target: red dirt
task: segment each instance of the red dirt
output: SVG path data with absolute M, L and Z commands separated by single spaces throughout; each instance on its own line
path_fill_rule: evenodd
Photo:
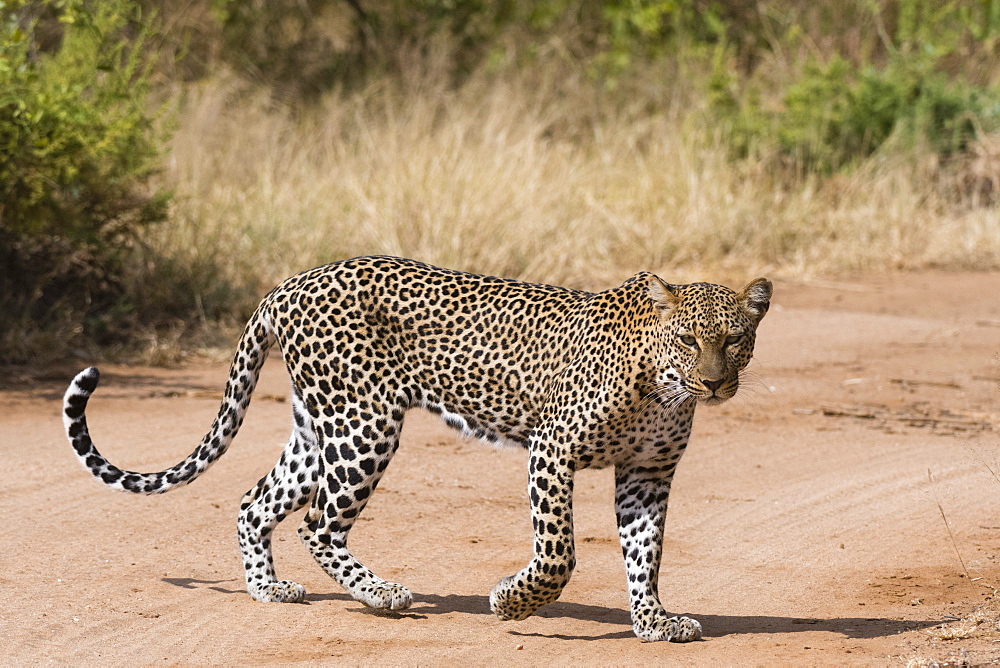
M 376 613 L 351 600 L 317 567 L 295 536 L 296 517 L 279 526 L 274 543 L 279 577 L 295 579 L 309 591 L 305 605 L 257 604 L 245 594 L 235 537 L 235 517 L 240 497 L 276 461 L 290 426 L 284 370 L 272 355 L 246 422 L 230 453 L 197 483 L 162 497 L 138 497 L 107 491 L 79 467 L 61 431 L 60 397 L 75 368 L 8 379 L 0 395 L 2 556 L 0 626 L 5 663 L 220 664 L 322 662 L 378 664 L 905 663 L 912 659 L 1000 661 L 996 615 L 966 626 L 971 637 L 946 642 L 935 625 L 972 614 L 1000 585 L 1000 478 L 1000 420 L 1000 274 L 930 273 L 860 279 L 850 284 L 777 284 L 772 311 L 761 325 L 754 371 L 760 381 L 720 408 L 700 408 L 690 446 L 677 472 L 668 517 L 661 594 L 668 609 L 700 619 L 706 639 L 692 644 L 643 644 L 631 634 L 621 556 L 614 523 L 610 471 L 579 473 L 575 501 L 578 570 L 560 600 L 522 622 L 500 622 L 488 610 L 488 591 L 497 580 L 521 568 L 531 553 L 524 454 L 467 443 L 427 413 L 409 413 L 400 450 L 351 538 L 354 552 L 378 574 L 411 587 L 416 603 L 402 614 Z M 141 470 L 162 470 L 187 454 L 213 419 L 227 366 L 205 362 L 174 370 L 107 366 L 87 417 L 98 446 L 116 465 Z

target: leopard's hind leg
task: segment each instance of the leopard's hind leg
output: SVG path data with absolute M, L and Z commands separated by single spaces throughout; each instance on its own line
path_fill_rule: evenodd
M 310 418 L 297 393 L 293 392 L 292 398 L 294 427 L 288 443 L 274 468 L 243 497 L 238 522 L 238 535 L 245 571 L 248 592 L 255 600 L 267 602 L 301 602 L 305 594 L 304 588 L 291 580 L 276 580 L 271 549 L 271 534 L 275 526 L 287 516 L 309 503 L 315 494 L 319 469 L 318 450 Z
M 320 442 L 320 460 L 321 472 L 316 495 L 298 531 L 301 539 L 318 563 L 356 600 L 372 608 L 399 610 L 408 608 L 412 602 L 412 594 L 404 586 L 381 579 L 356 559 L 347 548 L 348 534 L 370 498 L 397 448 L 403 417 L 403 406 L 373 400 L 357 399 L 349 403 L 342 401 L 311 412 Z

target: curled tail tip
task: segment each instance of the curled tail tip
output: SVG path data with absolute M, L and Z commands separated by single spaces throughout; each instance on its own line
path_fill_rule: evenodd
M 72 385 L 76 387 L 80 390 L 88 394 L 92 393 L 100 381 L 100 373 L 97 367 L 91 366 L 78 373 L 74 378 Z
M 100 375 L 97 367 L 89 367 L 76 375 L 70 384 L 64 396 L 64 419 L 68 421 L 74 421 L 82 416 L 86 407 L 89 398 L 99 383 Z

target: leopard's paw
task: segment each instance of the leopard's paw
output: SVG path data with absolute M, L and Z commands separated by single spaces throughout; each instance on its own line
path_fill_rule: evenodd
M 697 620 L 683 616 L 675 617 L 658 616 L 648 620 L 634 620 L 633 629 L 637 637 L 646 642 L 666 641 L 675 642 L 689 642 L 702 639 L 702 627 Z
M 490 595 L 490 606 L 492 611 L 501 621 L 516 621 L 525 619 L 543 605 L 551 601 L 520 581 L 517 574 L 502 579 L 493 588 Z
M 290 580 L 284 580 L 253 586 L 247 589 L 254 600 L 265 602 L 279 602 L 298 603 L 303 601 L 306 593 L 304 587 Z
M 372 608 L 390 610 L 404 610 L 412 606 L 413 598 L 411 592 L 402 585 L 384 581 L 379 583 L 361 587 L 355 598 L 365 605 Z

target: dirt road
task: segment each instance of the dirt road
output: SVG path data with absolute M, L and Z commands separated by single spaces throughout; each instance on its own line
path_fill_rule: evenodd
M 1000 633 L 993 587 L 1000 586 L 1000 388 L 1000 274 L 924 273 L 864 279 L 848 284 L 777 284 L 772 310 L 761 325 L 754 371 L 759 380 L 719 409 L 700 408 L 690 446 L 680 465 L 672 494 L 660 589 L 667 608 L 701 620 L 706 639 L 688 645 L 640 643 L 631 633 L 621 556 L 614 523 L 610 471 L 586 471 L 578 474 L 575 502 L 578 569 L 561 599 L 523 622 L 499 622 L 489 611 L 487 594 L 496 580 L 519 569 L 531 555 L 524 454 L 465 442 L 426 413 L 408 414 L 402 446 L 352 537 L 352 549 L 376 573 L 411 587 L 416 603 L 403 614 L 377 614 L 352 601 L 316 566 L 295 536 L 296 517 L 281 525 L 274 540 L 278 573 L 306 586 L 307 604 L 260 604 L 245 595 L 235 537 L 235 517 L 240 497 L 277 459 L 290 427 L 286 377 L 277 359 L 269 361 L 246 423 L 230 452 L 194 485 L 157 498 L 109 492 L 80 469 L 60 429 L 60 396 L 76 367 L 7 381 L 0 395 L 0 527 L 0 627 L 5 663 L 251 664 L 311 662 L 402 664 L 757 664 L 904 663 L 916 659 L 1000 661 Z M 159 471 L 190 452 L 216 413 L 227 365 L 211 362 L 174 370 L 107 367 L 87 415 L 96 443 L 113 463 L 134 469 Z

